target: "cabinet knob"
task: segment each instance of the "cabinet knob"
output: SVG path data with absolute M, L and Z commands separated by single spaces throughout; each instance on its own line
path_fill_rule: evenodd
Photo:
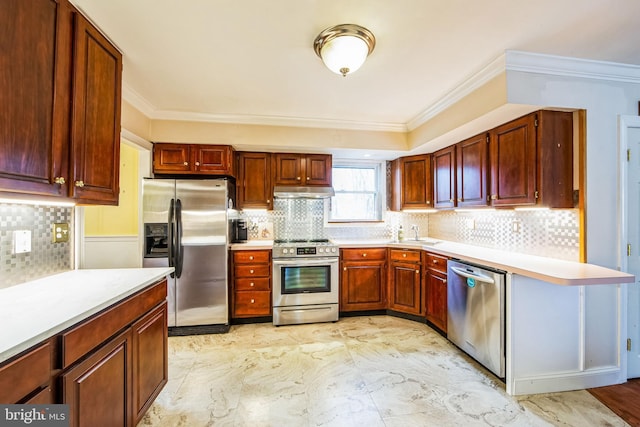
M 250 271 L 250 274 L 253 274 L 254 272 L 254 271 L 252 268 Z
M 447 282 L 447 280 L 445 279 L 441 282 L 444 284 L 448 283 Z
M 251 302 L 252 304 L 255 303 L 255 299 L 251 299 Z
M 299 177 L 295 178 L 299 181 L 301 180 L 301 177 Z
M 85 184 L 84 183 L 82 180 L 78 180 L 80 181 L 75 181 L 75 186 L 78 187 L 84 187 Z
M 496 194 L 492 194 L 491 196 L 491 200 L 495 200 L 497 199 L 497 195 Z
M 453 199 L 449 199 L 449 202 L 453 203 L 455 201 Z
M 254 282 L 251 282 L 250 285 L 252 287 L 254 287 Z
M 405 253 L 401 254 L 404 256 L 402 257 L 407 257 L 407 254 Z
M 346 271 L 347 271 L 347 267 L 343 267 L 343 270 Z
M 457 200 L 458 202 L 462 202 L 463 201 L 462 198 L 458 198 Z
M 419 270 L 415 270 L 415 273 L 418 274 L 419 274 Z
M 55 177 L 54 179 L 54 183 L 57 184 L 61 184 L 59 185 L 65 184 L 66 181 L 64 177 Z
M 254 258 L 254 256 L 250 255 L 249 258 L 251 260 L 255 259 Z
M 433 261 L 434 264 L 437 264 L 438 262 L 435 258 Z
M 197 166 L 200 166 L 200 162 L 195 162 L 196 167 Z
M 367 253 L 363 253 L 362 256 L 365 257 L 367 256 Z
M 187 162 L 182 163 L 185 165 L 183 166 L 188 166 L 189 163 Z
M 307 179 L 308 182 L 310 179 L 310 177 L 305 178 Z

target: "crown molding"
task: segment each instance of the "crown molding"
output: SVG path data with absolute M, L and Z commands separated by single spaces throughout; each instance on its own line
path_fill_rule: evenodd
M 505 54 L 505 66 L 507 71 L 516 71 L 550 75 L 562 76 L 631 83 L 640 84 L 640 66 L 629 64 L 584 59 L 525 52 L 521 51 L 507 50 Z
M 325 119 L 314 119 L 294 117 L 251 115 L 229 114 L 216 114 L 162 110 L 156 109 L 151 103 L 125 83 L 123 81 L 122 93 L 123 99 L 152 120 L 167 120 L 235 124 L 258 125 L 293 127 L 318 128 L 369 131 L 381 131 L 405 133 L 407 129 L 406 124 L 331 120 Z
M 505 55 L 502 54 L 487 65 L 466 79 L 460 84 L 422 112 L 416 116 L 407 123 L 407 127 L 408 131 L 412 131 L 426 122 L 439 114 L 479 88 L 497 76 L 505 70 Z

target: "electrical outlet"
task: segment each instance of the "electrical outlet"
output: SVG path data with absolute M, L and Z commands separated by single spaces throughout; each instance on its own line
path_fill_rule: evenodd
M 55 243 L 68 242 L 69 238 L 69 223 L 54 223 L 53 225 L 52 238 L 52 242 Z
M 513 221 L 512 224 L 512 231 L 515 233 L 519 233 L 521 230 L 521 225 L 520 221 Z
M 23 253 L 27 253 L 31 252 L 31 230 L 14 230 L 13 233 L 13 253 L 16 254 Z

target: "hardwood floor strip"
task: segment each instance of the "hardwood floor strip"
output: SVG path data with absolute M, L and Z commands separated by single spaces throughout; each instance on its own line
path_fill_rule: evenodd
M 640 378 L 630 380 L 623 384 L 589 389 L 588 391 L 595 397 L 619 416 L 632 426 L 640 426 Z

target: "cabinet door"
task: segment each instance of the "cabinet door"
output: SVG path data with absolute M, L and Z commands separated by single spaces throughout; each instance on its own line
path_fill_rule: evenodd
M 488 205 L 487 191 L 488 171 L 488 134 L 481 134 L 474 137 L 458 143 L 456 148 L 457 156 L 457 161 L 456 165 L 457 175 L 456 190 L 458 207 L 484 206 Z
M 305 185 L 322 185 L 331 186 L 332 180 L 332 155 L 306 155 L 305 159 L 304 170 Z
M 95 28 L 79 13 L 74 13 L 75 24 L 73 105 L 72 126 L 72 173 L 73 181 L 70 186 L 73 197 L 82 201 L 99 204 L 117 204 L 119 196 L 120 142 L 120 125 L 122 56 L 118 50 Z
M 389 309 L 411 314 L 420 314 L 422 310 L 421 295 L 421 267 L 419 264 L 398 262 L 392 262 L 391 265 L 389 289 Z
M 455 146 L 454 145 L 438 151 L 432 155 L 433 159 L 434 201 L 435 208 L 451 208 L 456 206 L 456 196 L 455 192 L 456 186 L 456 169 Z
M 426 302 L 426 319 L 443 332 L 447 333 L 447 279 L 445 274 L 428 269 L 426 276 L 425 296 Z
M 343 261 L 342 268 L 340 286 L 340 311 L 378 310 L 386 308 L 385 287 L 386 282 L 385 277 L 386 270 L 384 261 L 363 262 L 357 261 Z
M 71 57 L 71 16 L 66 2 L 53 0 L 5 0 L 0 3 L 0 42 L 2 53 L 0 57 L 0 101 L 2 108 L 0 115 L 0 190 L 6 191 L 48 195 L 67 196 L 67 184 L 55 184 L 56 178 L 68 180 L 68 155 L 71 73 L 70 69 Z
M 155 143 L 153 150 L 153 171 L 158 174 L 169 173 L 190 173 L 192 170 L 191 155 L 191 145 L 185 144 Z
M 531 114 L 493 129 L 490 134 L 491 194 L 492 205 L 499 206 L 522 205 L 531 205 L 536 203 L 536 144 L 535 115 Z
M 420 155 L 418 156 L 410 156 L 401 158 L 400 166 L 401 172 L 400 182 L 401 192 L 401 208 L 428 208 L 432 207 L 431 163 L 431 155 Z
M 243 152 L 239 154 L 238 203 L 239 208 L 261 208 L 272 209 L 272 204 L 273 190 L 271 182 L 271 155 L 268 153 L 259 153 Z
M 302 160 L 303 156 L 298 154 L 293 154 L 277 153 L 273 155 L 275 172 L 274 185 L 302 185 L 303 170 L 302 169 Z
M 233 170 L 233 159 L 231 147 L 227 146 L 205 145 L 192 145 L 192 149 L 194 156 L 194 167 L 196 172 L 221 175 L 230 175 Z
M 128 328 L 124 333 L 120 334 L 99 350 L 69 370 L 61 376 L 63 403 L 70 406 L 70 426 L 76 427 L 91 426 L 132 426 L 132 409 L 130 404 L 131 388 L 131 332 Z
M 132 392 L 133 396 L 133 404 L 134 424 L 138 423 L 158 395 L 168 380 L 167 303 L 165 302 L 132 325 L 133 349 L 133 364 L 132 368 L 133 380 Z

